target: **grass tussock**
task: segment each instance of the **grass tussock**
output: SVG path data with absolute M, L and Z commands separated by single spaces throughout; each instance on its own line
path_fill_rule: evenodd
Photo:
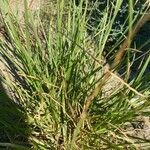
M 97 9 L 98 1 L 92 2 L 82 0 L 79 2 L 72 0 L 60 0 L 49 2 L 42 6 L 40 10 L 33 14 L 28 8 L 27 1 L 24 0 L 24 14 L 20 21 L 19 17 L 10 11 L 6 1 L 0 6 L 1 20 L 3 31 L 0 40 L 0 58 L 5 65 L 9 73 L 5 72 L 1 79 L 8 89 L 13 93 L 12 97 L 17 104 L 22 107 L 21 112 L 27 117 L 24 118 L 28 128 L 28 141 L 33 149 L 64 149 L 68 150 L 79 149 L 137 149 L 141 143 L 148 142 L 140 139 L 137 141 L 132 136 L 127 134 L 124 125 L 127 122 L 131 122 L 135 117 L 140 115 L 144 116 L 149 115 L 149 86 L 142 83 L 149 83 L 149 78 L 145 72 L 150 60 L 149 52 L 147 53 L 133 78 L 131 78 L 131 69 L 134 62 L 134 56 L 137 51 L 130 47 L 135 36 L 137 18 L 142 17 L 148 10 L 147 5 L 142 5 L 141 13 L 140 15 L 134 12 L 135 3 L 129 2 L 128 7 L 128 15 L 117 34 L 114 31 L 114 24 L 123 4 L 123 0 L 109 1 L 101 8 Z M 116 89 L 114 87 L 105 97 L 104 88 L 110 78 L 112 78 L 120 84 L 121 82 L 121 87 Z M 13 147 L 18 148 L 23 143 L 18 139 L 12 142 L 9 138 L 5 143 L 0 143 L 0 146 Z M 110 36 L 118 34 L 117 39 L 114 44 L 109 44 Z M 95 10 L 98 14 L 100 10 L 101 19 L 96 21 L 94 14 Z M 105 59 L 108 53 L 112 53 L 110 59 Z M 124 71 L 122 76 L 117 73 L 123 68 Z M 135 96 L 139 98 L 133 101 Z M 109 68 L 107 62 L 109 62 Z

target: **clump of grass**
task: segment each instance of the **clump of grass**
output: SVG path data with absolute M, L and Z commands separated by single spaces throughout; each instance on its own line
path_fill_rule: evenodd
M 142 87 L 141 82 L 143 73 L 146 69 L 149 62 L 149 57 L 142 65 L 143 67 L 134 78 L 131 83 L 125 83 L 129 80 L 124 81 L 114 73 L 118 66 L 126 62 L 121 60 L 117 63 L 113 63 L 112 68 L 105 70 L 105 64 L 103 54 L 107 41 L 112 30 L 112 27 L 123 1 L 119 0 L 115 1 L 108 1 L 104 10 L 103 8 L 102 18 L 98 25 L 94 30 L 92 35 L 87 34 L 90 16 L 89 10 L 92 12 L 94 8 L 90 8 L 90 2 L 81 0 L 78 5 L 73 0 L 58 0 L 55 4 L 56 12 L 53 14 L 49 12 L 41 10 L 38 15 L 34 16 L 28 9 L 26 0 L 24 2 L 25 11 L 24 16 L 22 21 L 18 20 L 15 15 L 8 11 L 7 4 L 3 2 L 3 10 L 1 7 L 1 15 L 5 31 L 4 37 L 0 45 L 0 52 L 4 57 L 9 70 L 11 70 L 12 80 L 4 79 L 8 87 L 15 93 L 16 101 L 24 108 L 27 119 L 28 126 L 31 132 L 28 137 L 33 149 L 119 149 L 123 149 L 127 147 L 136 148 L 138 144 L 129 136 L 124 133 L 123 128 L 123 124 L 131 120 L 136 116 L 144 112 L 142 111 L 149 107 L 149 90 L 148 86 Z M 102 97 L 103 87 L 111 75 L 124 85 L 117 90 L 113 90 L 107 97 Z M 129 2 L 129 25 L 123 31 L 123 35 L 115 45 L 116 45 L 125 39 L 123 37 L 129 28 L 129 35 L 132 34 L 132 27 L 134 22 L 133 17 L 133 4 Z M 139 99 L 133 103 L 130 101 L 135 95 L 139 95 Z M 114 49 L 113 58 L 115 58 L 117 52 Z M 115 48 L 112 46 L 110 52 Z M 95 36 L 97 41 L 93 41 Z M 142 105 L 137 104 L 142 101 Z

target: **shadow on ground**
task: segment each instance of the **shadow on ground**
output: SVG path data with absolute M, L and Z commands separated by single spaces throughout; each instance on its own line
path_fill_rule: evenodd
M 25 149 L 30 146 L 28 142 L 28 135 L 29 131 L 28 126 L 26 122 L 26 117 L 25 112 L 21 106 L 19 106 L 12 101 L 4 92 L 4 89 L 1 83 L 0 84 L 0 149 Z

